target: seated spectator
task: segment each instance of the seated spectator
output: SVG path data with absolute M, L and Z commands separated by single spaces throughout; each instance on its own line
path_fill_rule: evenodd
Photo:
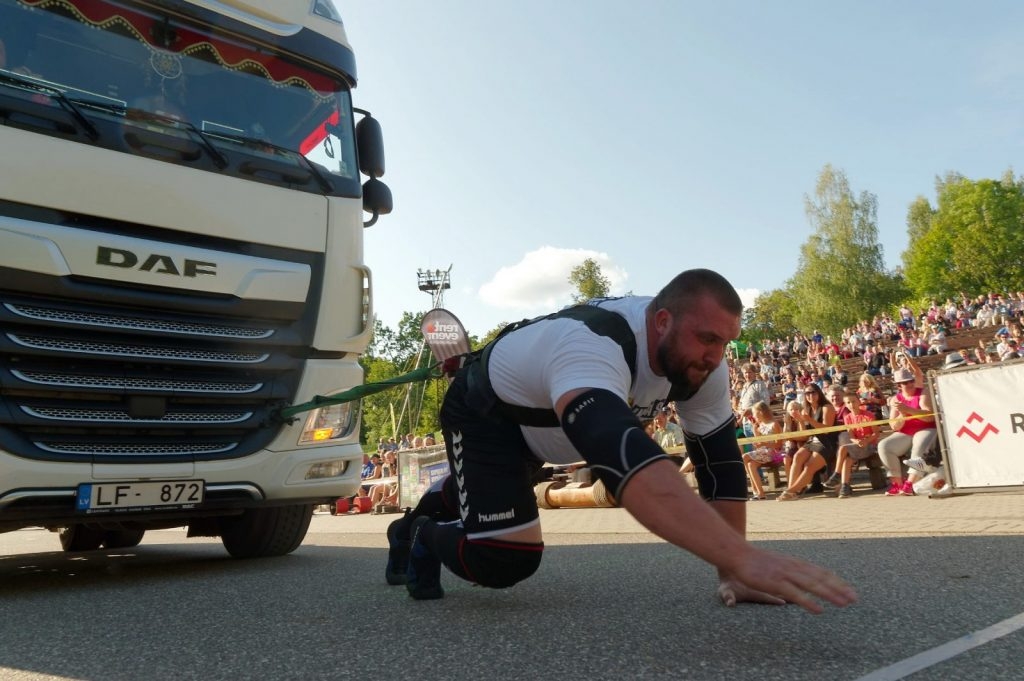
M 369 493 L 371 505 L 375 512 L 382 512 L 384 507 L 397 506 L 398 485 L 395 479 L 373 485 Z M 380 475 L 373 478 L 382 480 L 397 477 L 397 457 L 395 452 L 387 451 L 384 456 L 382 463 L 379 467 Z
M 742 425 L 745 436 L 749 437 L 754 435 L 754 423 L 750 408 L 758 401 L 770 402 L 771 396 L 769 387 L 760 377 L 756 366 L 751 363 L 745 363 L 741 368 L 743 380 L 742 386 L 739 391 L 736 410 L 742 418 Z
M 684 445 L 682 427 L 670 420 L 670 409 L 667 407 L 662 407 L 655 415 L 653 422 L 654 428 L 652 437 L 659 445 L 662 449 L 666 449 Z
M 744 465 L 747 471 L 753 493 L 751 500 L 762 500 L 766 499 L 759 469 L 763 466 L 778 466 L 784 462 L 783 441 L 781 440 L 757 443 L 750 451 L 742 455 Z M 774 417 L 768 404 L 762 401 L 753 405 L 752 410 L 755 421 L 755 432 L 757 436 L 782 435 L 782 427 Z
M 939 324 L 936 323 L 931 325 L 931 332 L 928 337 L 928 345 L 927 354 L 931 355 L 944 353 L 948 351 L 948 346 L 945 332 Z
M 858 384 L 857 393 L 859 400 L 872 414 L 877 421 L 883 418 L 882 408 L 885 402 L 874 376 L 866 372 L 860 375 Z
M 880 348 L 873 343 L 868 343 L 862 356 L 865 366 L 865 372 L 874 376 L 885 374 L 884 369 L 886 362 L 886 353 Z
M 943 370 L 946 370 L 972 364 L 959 352 L 955 352 L 955 351 L 948 354 L 945 358 L 943 366 Z
M 923 371 L 909 358 L 905 367 L 896 370 L 893 379 L 899 392 L 888 401 L 893 432 L 879 443 L 878 452 L 889 478 L 890 486 L 886 492 L 887 496 L 914 496 L 914 491 L 911 482 L 903 478 L 901 459 L 909 454 L 912 458 L 922 458 L 937 436 L 930 397 L 924 389 Z
M 793 457 L 807 439 L 796 434 L 803 429 L 802 418 L 802 403 L 798 401 L 793 401 L 786 405 L 783 415 L 783 432 L 787 437 L 783 446 L 784 466 L 786 479 L 790 481 Z
M 1012 359 L 1016 359 L 1020 357 L 1020 351 L 1018 341 L 1012 338 L 1008 338 L 1005 343 L 1005 349 L 999 356 L 1000 361 L 1006 361 Z
M 848 432 L 849 437 L 838 448 L 836 471 L 824 485 L 829 488 L 839 484 L 838 498 L 849 498 L 852 494 L 850 480 L 855 463 L 869 458 L 877 452 L 877 445 L 879 438 L 879 429 L 874 426 L 853 427 Z M 848 391 L 842 396 L 846 412 L 843 416 L 843 423 L 854 426 L 876 420 L 873 413 L 862 403 L 855 391 Z
M 849 377 L 842 365 L 836 365 L 829 368 L 828 373 L 834 387 L 836 385 L 844 387 L 848 384 Z
M 835 410 L 834 424 L 838 425 L 844 423 L 843 418 L 848 412 L 844 399 L 845 393 L 845 388 L 837 384 L 832 384 L 825 393 L 828 400 L 833 406 Z M 847 431 L 840 431 L 836 434 L 837 446 L 845 443 L 849 441 L 849 435 Z
M 794 454 L 787 479 L 788 487 L 778 496 L 777 501 L 789 501 L 799 499 L 806 487 L 810 486 L 815 475 L 828 466 L 828 457 L 834 457 L 838 438 L 837 432 L 811 436 Z M 835 409 L 818 386 L 813 384 L 805 389 L 805 404 L 799 416 L 803 428 L 807 430 L 830 427 L 835 424 Z
M 436 442 L 435 436 L 433 432 L 428 432 L 424 437 L 424 446 L 435 446 Z
M 363 454 L 363 466 L 360 477 L 362 481 L 371 481 L 382 477 L 382 459 L 380 453 L 375 453 L 369 456 Z M 374 484 L 361 484 L 357 491 L 357 496 L 362 497 L 368 497 Z
M 789 403 L 797 400 L 799 387 L 797 379 L 791 366 L 786 365 L 781 368 L 780 383 L 780 395 L 784 410 Z

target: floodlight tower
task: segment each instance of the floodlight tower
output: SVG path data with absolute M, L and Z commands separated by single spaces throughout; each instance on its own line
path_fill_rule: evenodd
M 432 297 L 432 308 L 443 307 L 443 295 L 445 290 L 450 289 L 450 272 L 452 265 L 449 265 L 449 269 L 443 271 L 439 269 L 430 270 L 417 269 L 418 286 L 419 290 L 430 293 Z

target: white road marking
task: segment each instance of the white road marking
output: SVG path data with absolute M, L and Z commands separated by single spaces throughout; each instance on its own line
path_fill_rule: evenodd
M 959 638 L 860 677 L 857 681 L 897 681 L 924 669 L 952 658 L 962 653 L 1014 632 L 1024 627 L 1024 612 L 982 630 L 967 634 Z

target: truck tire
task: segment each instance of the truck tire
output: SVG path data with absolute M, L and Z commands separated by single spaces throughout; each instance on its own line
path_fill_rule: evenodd
M 79 524 L 62 528 L 59 533 L 59 537 L 62 548 L 65 552 L 73 552 L 90 551 L 98 549 L 103 542 L 104 534 L 101 530 L 93 529 Z
M 103 539 L 102 540 L 103 547 L 107 549 L 121 549 L 132 548 L 138 545 L 142 540 L 145 534 L 145 530 L 109 530 L 102 532 Z
M 221 520 L 221 535 L 223 544 L 230 555 L 235 558 L 251 558 L 280 556 L 290 553 L 300 545 L 305 536 L 313 514 L 314 506 L 310 505 L 272 507 L 246 510 L 239 516 L 228 517 Z

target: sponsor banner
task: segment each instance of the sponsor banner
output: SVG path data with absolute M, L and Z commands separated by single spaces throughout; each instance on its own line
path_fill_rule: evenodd
M 1024 485 L 1024 362 L 991 365 L 939 374 L 933 377 L 940 422 L 946 446 L 946 457 L 954 487 L 958 489 L 977 487 L 1000 487 Z
M 449 467 L 444 444 L 427 448 L 412 450 L 402 450 L 398 451 L 399 475 L 399 504 L 401 508 L 415 507 L 425 492 L 436 482 L 445 478 L 449 472 Z
M 421 330 L 424 338 L 436 360 L 443 361 L 452 357 L 470 352 L 468 337 L 464 327 L 455 315 L 443 308 L 435 308 L 425 314 L 422 321 Z

